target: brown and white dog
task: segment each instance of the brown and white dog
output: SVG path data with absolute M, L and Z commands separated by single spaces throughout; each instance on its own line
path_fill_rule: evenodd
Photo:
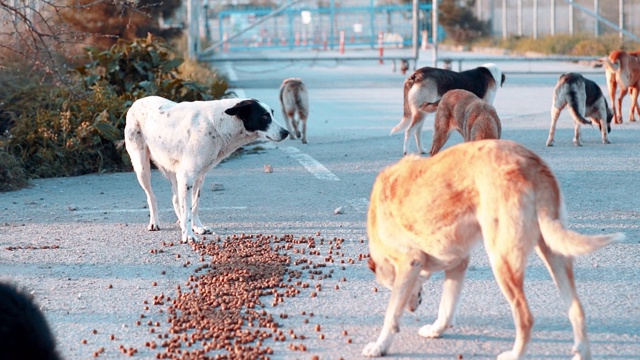
M 256 140 L 283 141 L 290 133 L 276 122 L 273 110 L 265 104 L 255 99 L 230 99 L 176 103 L 158 96 L 150 96 L 135 101 L 127 112 L 125 131 L 125 144 L 138 180 L 146 194 L 150 212 L 149 231 L 160 230 L 156 199 L 151 187 L 151 160 L 155 163 L 159 169 L 170 181 L 173 194 L 172 200 L 174 209 L 181 227 L 181 242 L 197 241 L 195 234 L 213 233 L 213 228 L 202 225 L 198 213 L 198 206 L 200 191 L 208 171 L 240 147 Z
M 501 122 L 494 107 L 467 90 L 457 89 L 448 91 L 438 102 L 424 104 L 421 108 L 422 111 L 429 113 L 435 112 L 433 139 L 430 154 L 432 156 L 439 152 L 448 139 L 452 131 L 457 130 L 463 137 L 464 141 L 470 141 L 486 139 L 500 139 L 501 135 Z
M 307 120 L 309 112 L 309 104 L 308 93 L 305 85 L 300 78 L 288 78 L 283 81 L 280 88 L 280 100 L 283 116 L 291 139 L 301 138 L 303 144 L 307 143 L 306 133 L 307 125 Z
M 444 287 L 437 319 L 433 324 L 424 326 L 419 331 L 420 336 L 431 338 L 440 337 L 453 321 L 471 251 L 477 243 L 483 242 L 495 277 L 512 310 L 516 331 L 513 349 L 503 353 L 497 359 L 523 359 L 531 334 L 533 320 L 523 290 L 523 284 L 528 255 L 535 249 L 546 265 L 557 285 L 568 311 L 574 334 L 574 359 L 591 359 L 584 313 L 576 292 L 572 267 L 574 256 L 587 254 L 624 237 L 622 233 L 591 235 L 583 235 L 566 228 L 565 206 L 557 180 L 546 163 L 533 152 L 514 142 L 502 140 L 480 140 L 456 145 L 432 157 L 407 156 L 378 175 L 371 193 L 367 225 L 370 252 L 369 267 L 374 271 L 377 281 L 392 290 L 381 333 L 376 342 L 369 343 L 363 350 L 362 355 L 373 357 L 386 354 L 399 327 L 399 321 L 404 309 L 414 312 L 420 303 L 422 285 L 434 272 L 445 271 Z
M 609 93 L 612 103 L 614 117 L 617 124 L 623 123 L 621 111 L 622 100 L 630 90 L 632 102 L 630 108 L 629 121 L 631 122 L 635 121 L 634 111 L 640 115 L 640 109 L 637 103 L 640 87 L 640 51 L 628 52 L 621 50 L 613 50 L 608 57 L 602 58 L 605 68 Z M 617 99 L 615 97 L 618 84 L 620 87 L 620 93 Z
M 561 112 L 567 105 L 574 120 L 574 136 L 573 143 L 577 146 L 582 146 L 580 134 L 580 128 L 581 124 L 590 124 L 595 123 L 600 128 L 603 144 L 609 144 L 608 134 L 611 130 L 611 124 L 613 113 L 608 104 L 599 86 L 594 82 L 577 73 L 570 73 L 561 75 L 555 88 L 551 113 L 551 124 L 548 139 L 546 145 L 553 147 L 556 124 Z M 589 117 L 591 121 L 585 118 Z
M 423 104 L 436 102 L 447 92 L 454 89 L 462 89 L 467 90 L 491 104 L 499 87 L 505 82 L 505 76 L 495 64 L 488 63 L 474 69 L 458 72 L 430 67 L 425 67 L 417 70 L 404 81 L 403 117 L 400 123 L 391 130 L 391 135 L 405 129 L 403 153 L 407 155 L 410 136 L 414 135 L 419 154 L 425 152 L 421 145 L 421 134 L 424 118 L 426 114 L 421 108 Z

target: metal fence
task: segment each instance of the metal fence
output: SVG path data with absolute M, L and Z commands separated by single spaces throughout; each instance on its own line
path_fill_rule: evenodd
M 336 50 L 342 47 L 377 47 L 381 44 L 386 47 L 410 47 L 412 43 L 412 5 L 375 5 L 371 0 L 367 6 L 339 6 L 317 7 L 308 6 L 308 2 L 287 9 L 236 37 L 232 36 L 243 31 L 261 18 L 270 14 L 274 10 L 263 8 L 227 9 L 217 12 L 206 19 L 207 29 L 207 39 L 212 43 L 225 41 L 215 51 L 234 52 L 261 49 L 297 49 Z M 419 6 L 419 30 L 431 30 L 431 3 L 423 2 Z M 423 32 L 419 31 L 421 37 Z

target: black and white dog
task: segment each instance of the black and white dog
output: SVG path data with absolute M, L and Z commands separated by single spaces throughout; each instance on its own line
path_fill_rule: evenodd
M 259 139 L 275 141 L 283 141 L 290 133 L 276 122 L 273 110 L 265 104 L 255 99 L 229 99 L 178 103 L 156 96 L 151 96 L 136 100 L 126 114 L 125 143 L 139 182 L 146 193 L 150 212 L 150 221 L 148 227 L 150 231 L 159 230 L 158 211 L 155 197 L 151 188 L 151 173 L 150 160 L 154 162 L 171 183 L 173 195 L 172 202 L 182 230 L 182 242 L 196 241 L 194 230 L 198 234 L 212 233 L 214 229 L 202 225 L 198 215 L 198 204 L 201 188 L 208 171 L 241 146 Z
M 560 76 L 554 91 L 553 103 L 551 111 L 551 124 L 548 139 L 546 143 L 547 146 L 553 146 L 556 125 L 559 116 L 564 107 L 569 106 L 571 115 L 574 120 L 574 136 L 573 143 L 577 146 L 582 146 L 582 142 L 580 136 L 580 125 L 596 123 L 601 131 L 603 144 L 609 144 L 608 134 L 611 130 L 611 122 L 613 117 L 613 113 L 606 100 L 599 86 L 594 82 L 577 73 L 568 73 Z M 588 116 L 590 120 L 586 119 Z
M 469 91 L 492 105 L 497 89 L 505 82 L 505 76 L 495 64 L 487 63 L 477 68 L 460 72 L 430 67 L 425 67 L 417 70 L 404 81 L 404 88 L 403 117 L 400 123 L 391 130 L 391 135 L 405 129 L 403 153 L 407 155 L 409 138 L 413 133 L 419 153 L 425 153 L 421 143 L 421 132 L 426 113 L 420 108 L 426 103 L 436 103 L 448 90 L 461 89 Z

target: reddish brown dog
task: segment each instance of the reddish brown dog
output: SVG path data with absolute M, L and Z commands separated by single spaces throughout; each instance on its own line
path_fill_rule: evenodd
M 434 123 L 434 129 L 432 145 L 430 155 L 432 156 L 439 152 L 449 138 L 452 131 L 457 130 L 463 137 L 465 142 L 486 139 L 500 139 L 501 135 L 501 123 L 494 107 L 487 102 L 481 99 L 469 91 L 460 89 L 449 90 L 439 101 L 432 103 L 426 103 L 421 106 L 421 110 L 428 113 L 436 112 Z
M 640 109 L 637 104 L 640 86 L 640 51 L 628 52 L 621 50 L 614 50 L 606 57 L 602 59 L 605 66 L 609 94 L 611 99 L 615 123 L 622 124 L 621 104 L 624 97 L 630 91 L 632 101 L 630 109 L 629 120 L 631 122 L 635 121 L 634 109 L 640 116 Z M 618 85 L 620 88 L 620 94 L 616 100 L 615 97 Z

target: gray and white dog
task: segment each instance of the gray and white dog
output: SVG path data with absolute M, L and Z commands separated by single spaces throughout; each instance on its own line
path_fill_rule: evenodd
M 613 113 L 606 100 L 599 86 L 594 82 L 577 73 L 568 73 L 560 76 L 554 91 L 553 103 L 551 111 L 551 123 L 548 139 L 546 143 L 547 146 L 553 146 L 556 124 L 561 111 L 568 105 L 571 115 L 574 120 L 574 136 L 573 143 L 577 146 L 582 146 L 582 142 L 580 136 L 580 124 L 597 124 L 601 131 L 603 144 L 609 144 L 608 134 L 611 130 L 611 122 L 613 117 Z

